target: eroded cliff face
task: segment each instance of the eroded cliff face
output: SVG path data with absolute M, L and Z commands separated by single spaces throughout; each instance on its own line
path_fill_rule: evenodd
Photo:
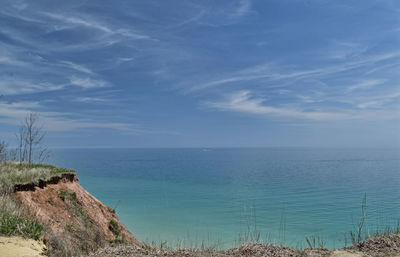
M 44 239 L 50 250 L 56 256 L 71 256 L 91 252 L 112 242 L 125 242 L 139 246 L 143 246 L 126 228 L 121 222 L 113 210 L 102 203 L 83 188 L 79 183 L 75 174 L 63 175 L 33 184 L 16 185 L 14 195 L 30 215 L 34 216 L 46 227 L 46 234 Z

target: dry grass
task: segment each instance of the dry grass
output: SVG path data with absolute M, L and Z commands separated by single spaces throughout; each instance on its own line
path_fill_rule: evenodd
M 33 165 L 14 163 L 0 163 L 0 183 L 4 182 L 8 180 L 8 184 L 10 183 L 14 184 L 21 183 L 26 183 L 38 181 L 40 179 L 46 180 L 55 175 L 66 173 L 75 173 L 75 171 L 67 169 L 55 167 L 56 166 L 41 164 L 31 164 Z M 4 184 L 0 184 L 2 186 Z
M 11 195 L 7 194 L 1 194 L 0 197 L 0 213 L 2 213 L 6 211 L 14 215 L 20 215 L 22 214 L 22 210 L 21 210 L 19 205 L 17 204 L 15 200 Z

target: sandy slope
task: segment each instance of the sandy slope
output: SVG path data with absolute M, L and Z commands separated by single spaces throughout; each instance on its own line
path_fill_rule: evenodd
M 20 237 L 0 237 L 0 257 L 34 257 L 43 256 L 46 246 L 40 241 L 36 241 L 32 239 L 28 239 Z

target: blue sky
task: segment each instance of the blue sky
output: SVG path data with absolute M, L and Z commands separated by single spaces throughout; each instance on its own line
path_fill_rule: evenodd
M 364 1 L 293 0 L 165 1 L 142 0 L 94 1 L 37 1 L 2 0 L 0 12 L 0 95 L 0 138 L 13 142 L 13 134 L 28 110 L 39 112 L 48 132 L 47 144 L 53 147 L 247 147 L 289 146 L 364 147 L 392 147 L 400 145 L 400 89 L 399 85 L 400 47 L 400 3 L 394 0 Z

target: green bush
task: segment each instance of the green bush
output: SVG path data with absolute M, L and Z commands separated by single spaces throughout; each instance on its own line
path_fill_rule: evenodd
M 109 223 L 109 228 L 117 238 L 121 235 L 121 230 L 118 224 L 115 220 L 111 220 Z
M 19 235 L 37 240 L 39 239 L 43 231 L 43 226 L 35 220 L 18 215 L 7 212 L 2 212 L 0 215 L 0 233 L 7 236 L 15 235 Z
M 64 201 L 65 201 L 68 196 L 68 192 L 65 190 L 62 189 L 60 190 L 58 195 L 61 200 Z

